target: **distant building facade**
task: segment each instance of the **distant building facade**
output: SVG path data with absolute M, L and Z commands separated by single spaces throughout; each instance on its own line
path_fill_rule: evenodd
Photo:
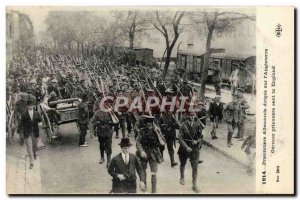
M 24 44 L 30 42 L 33 37 L 33 27 L 32 22 L 28 15 L 19 12 L 14 10 L 7 10 L 6 13 L 6 57 L 7 63 L 16 55 L 18 54 Z

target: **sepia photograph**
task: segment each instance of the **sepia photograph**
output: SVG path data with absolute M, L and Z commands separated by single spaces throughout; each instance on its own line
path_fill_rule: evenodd
M 145 195 L 162 194 L 173 195 L 194 194 L 256 194 L 265 192 L 257 190 L 256 153 L 258 113 L 262 113 L 257 107 L 257 84 L 257 15 L 255 7 L 96 7 L 48 6 L 6 6 L 6 191 L 8 195 L 21 194 L 97 194 L 102 195 L 131 194 Z M 271 30 L 276 35 L 285 34 L 286 28 L 278 26 Z

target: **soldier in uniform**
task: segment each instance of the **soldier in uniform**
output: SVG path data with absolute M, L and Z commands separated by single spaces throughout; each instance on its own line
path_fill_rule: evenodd
M 174 116 L 170 111 L 171 110 L 167 109 L 166 110 L 159 119 L 159 125 L 162 133 L 166 141 L 167 145 L 168 152 L 170 157 L 171 165 L 171 167 L 173 167 L 177 165 L 177 164 L 174 159 L 174 145 L 176 142 L 176 129 L 179 129 L 179 126 Z M 165 148 L 163 145 L 161 149 L 162 156 L 163 156 L 163 152 Z
M 106 152 L 107 156 L 107 166 L 106 164 L 107 168 L 110 162 L 112 150 L 111 148 L 112 142 L 112 132 L 113 122 L 109 112 L 105 112 L 101 110 L 97 111 L 97 113 L 96 111 L 90 121 L 90 129 L 95 136 L 97 135 L 99 143 L 100 155 L 100 160 L 99 164 L 101 164 L 105 162 L 104 156 L 104 152 Z M 105 109 L 109 109 L 107 108 L 109 107 L 107 103 L 104 104 Z
M 239 142 L 240 141 L 244 140 L 244 128 L 245 124 L 244 123 L 246 116 L 246 112 L 245 110 L 249 108 L 249 105 L 245 99 L 244 100 L 243 93 L 240 91 L 239 90 L 237 95 L 238 97 L 239 111 L 240 109 L 239 116 L 239 121 L 237 125 L 238 130 L 237 135 L 233 138 L 238 138 Z
M 130 122 L 128 113 L 127 111 L 129 107 L 128 105 L 124 105 L 126 106 L 119 107 L 117 112 L 121 129 L 122 133 L 122 137 L 124 138 L 127 137 L 125 130 L 125 124 L 127 124 L 127 129 L 128 133 L 130 133 L 132 129 L 132 127 L 130 123 L 127 122 Z M 125 91 L 121 89 L 119 90 L 118 91 L 118 96 L 117 98 L 125 97 L 124 92 Z
M 179 133 L 178 137 L 180 145 L 178 152 L 180 163 L 180 184 L 184 185 L 185 183 L 184 173 L 187 160 L 189 159 L 192 167 L 192 180 L 193 186 L 192 188 L 197 194 L 199 191 L 197 184 L 197 176 L 198 164 L 199 156 L 202 140 L 202 127 L 200 123 L 194 118 L 195 114 L 193 113 L 189 113 L 189 115 L 187 115 L 183 116 L 183 121 L 179 129 Z
M 186 79 L 185 78 L 182 82 L 182 86 L 181 84 L 180 90 L 183 96 L 190 97 L 191 97 L 193 92 L 191 87 L 186 83 L 188 83 Z
M 227 137 L 227 141 L 228 147 L 232 147 L 230 146 L 233 145 L 232 141 L 232 137 L 233 133 L 237 128 L 237 126 L 240 121 L 240 117 L 239 117 L 241 110 L 240 106 L 238 103 L 238 99 L 237 95 L 233 94 L 232 97 L 232 102 L 228 103 L 225 107 L 224 109 L 225 115 L 225 120 L 227 123 L 228 133 Z
M 48 88 L 48 92 L 50 95 L 51 92 L 55 92 L 55 94 L 59 97 L 57 98 L 62 98 L 60 94 L 59 88 L 58 85 L 58 81 L 55 79 L 54 78 L 51 82 L 51 84 Z
M 152 193 L 156 193 L 156 188 L 157 178 L 156 174 L 157 172 L 158 166 L 163 160 L 160 150 L 160 147 L 165 144 L 165 141 L 160 131 L 157 127 L 154 126 L 154 117 L 149 115 L 143 115 L 142 118 L 144 126 L 140 129 L 136 140 L 137 154 L 137 155 L 141 160 L 142 166 L 145 172 L 145 178 L 146 176 L 146 171 L 148 162 L 149 162 L 151 173 L 152 174 L 151 179 L 152 189 Z
M 87 101 L 87 95 L 85 92 L 82 96 L 82 101 L 79 103 L 78 108 L 78 119 L 77 124 L 80 132 L 79 139 L 79 146 L 82 147 L 87 147 L 88 145 L 85 139 L 87 132 L 88 128 L 89 116 L 89 111 Z
M 213 67 L 211 68 L 209 68 L 213 71 L 212 78 L 212 82 L 214 86 L 216 91 L 216 95 L 221 95 L 221 85 L 222 81 L 221 74 L 222 71 L 218 61 L 214 61 Z

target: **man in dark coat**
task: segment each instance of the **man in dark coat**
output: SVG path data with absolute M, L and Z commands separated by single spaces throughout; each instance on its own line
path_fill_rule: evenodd
M 214 102 L 211 103 L 209 109 L 210 120 L 212 124 L 212 127 L 211 136 L 213 140 L 216 139 L 217 139 L 216 132 L 216 130 L 218 127 L 219 122 L 222 120 L 223 114 L 223 103 L 220 102 L 221 98 L 221 96 L 220 95 L 216 95 Z
M 41 122 L 41 118 L 38 112 L 34 110 L 35 104 L 35 103 L 34 99 L 30 99 L 26 102 L 28 103 L 27 111 L 25 111 L 22 115 L 21 120 L 19 126 L 19 130 L 23 131 L 24 136 L 24 140 L 29 157 L 30 165 L 30 169 L 34 168 L 33 167 L 33 159 L 36 159 L 37 141 L 38 136 L 39 138 L 39 125 L 37 125 Z
M 17 123 L 17 126 L 19 126 L 21 119 L 22 115 L 27 109 L 27 98 L 28 94 L 23 92 L 21 92 L 20 95 L 20 100 L 19 100 L 16 102 L 14 111 L 16 123 Z M 23 132 L 22 132 L 18 130 L 18 133 L 20 137 L 20 144 L 23 145 L 24 141 L 24 137 Z
M 113 177 L 112 182 L 112 192 L 115 193 L 136 193 L 136 172 L 138 173 L 140 180 L 140 185 L 142 190 L 146 189 L 145 188 L 145 175 L 140 162 L 137 156 L 131 153 L 129 153 L 130 146 L 133 146 L 130 142 L 129 138 L 122 138 L 121 141 L 120 145 L 122 150 L 122 152 L 115 156 L 111 161 L 108 170 L 109 174 Z

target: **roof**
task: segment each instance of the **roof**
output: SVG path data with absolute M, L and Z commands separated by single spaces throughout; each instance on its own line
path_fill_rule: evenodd
M 255 55 L 251 54 L 237 54 L 221 53 L 215 53 L 211 54 L 211 57 L 218 58 L 225 58 L 230 59 L 243 60 L 247 59 L 251 57 L 255 57 Z
M 152 50 L 153 52 L 153 49 L 147 48 L 139 48 L 137 47 L 132 49 L 137 50 Z
M 247 59 L 251 57 L 255 57 L 255 55 L 251 54 L 240 54 L 236 53 L 238 54 L 226 53 L 226 52 L 224 53 L 212 53 L 210 56 L 210 57 L 215 58 L 224 58 L 238 60 L 243 60 Z M 203 53 L 199 53 L 184 51 L 180 50 L 182 51 L 178 51 L 178 54 L 191 55 L 200 56 L 204 55 L 204 51 Z

